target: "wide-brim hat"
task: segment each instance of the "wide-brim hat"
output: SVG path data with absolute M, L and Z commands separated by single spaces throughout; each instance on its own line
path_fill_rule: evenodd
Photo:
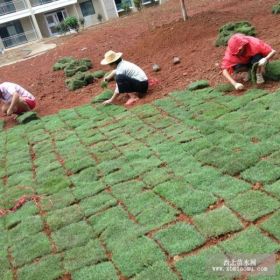
M 112 63 L 116 61 L 120 58 L 122 57 L 123 53 L 119 52 L 117 52 L 117 53 L 111 50 L 110 50 L 105 53 L 104 58 L 101 62 L 101 65 L 107 65 Z

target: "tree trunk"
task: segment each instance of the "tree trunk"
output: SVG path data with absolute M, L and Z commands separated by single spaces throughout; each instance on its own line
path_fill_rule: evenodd
M 188 18 L 186 9 L 185 0 L 180 0 L 181 4 L 181 7 L 183 19 L 185 22 L 187 18 Z

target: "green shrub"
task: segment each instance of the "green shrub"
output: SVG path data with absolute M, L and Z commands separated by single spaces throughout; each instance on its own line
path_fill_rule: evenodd
M 226 46 L 229 39 L 232 35 L 236 33 L 240 33 L 251 36 L 255 36 L 256 35 L 256 31 L 254 26 L 252 26 L 249 22 L 245 21 L 240 21 L 242 22 L 234 22 L 228 23 L 223 26 L 219 29 L 219 32 L 218 37 L 215 44 L 217 46 Z
M 275 14 L 280 14 L 280 2 L 277 4 L 273 5 L 272 9 L 272 13 Z
M 79 30 L 79 22 L 77 18 L 73 16 L 68 16 L 70 17 L 66 17 L 64 21 L 64 23 L 69 29 L 73 29 L 78 32 Z

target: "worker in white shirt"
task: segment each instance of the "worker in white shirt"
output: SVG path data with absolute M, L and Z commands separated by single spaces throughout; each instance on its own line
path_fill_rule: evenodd
M 116 82 L 116 87 L 113 95 L 110 99 L 105 101 L 103 104 L 109 104 L 113 102 L 118 94 L 128 93 L 129 98 L 125 104 L 128 105 L 132 105 L 142 97 L 147 92 L 148 88 L 148 79 L 144 71 L 138 66 L 130 62 L 126 61 L 122 59 L 123 54 L 119 52 L 115 52 L 111 50 L 105 53 L 104 58 L 101 62 L 101 65 L 109 65 L 113 69 L 109 74 L 104 77 L 104 81 L 109 81 L 114 78 Z

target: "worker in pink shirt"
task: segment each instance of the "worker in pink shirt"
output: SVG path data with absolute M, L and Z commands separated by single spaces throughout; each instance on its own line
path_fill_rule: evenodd
M 258 85 L 264 83 L 263 75 L 265 71 L 265 67 L 270 58 L 274 56 L 276 52 L 272 47 L 267 44 L 259 39 L 251 36 L 247 36 L 242 34 L 236 33 L 229 39 L 227 48 L 221 66 L 223 70 L 223 74 L 226 79 L 234 86 L 236 90 L 244 90 L 244 85 L 235 81 L 232 77 L 233 73 L 243 72 L 248 71 L 248 76 L 243 80 L 248 81 L 249 79 L 249 71 L 255 63 L 258 63 L 256 73 L 256 81 Z
M 36 105 L 35 98 L 33 95 L 22 87 L 14 83 L 9 82 L 5 82 L 1 84 L 0 85 L 0 100 L 3 101 L 2 112 L 7 115 L 18 114 L 29 111 L 35 108 Z

